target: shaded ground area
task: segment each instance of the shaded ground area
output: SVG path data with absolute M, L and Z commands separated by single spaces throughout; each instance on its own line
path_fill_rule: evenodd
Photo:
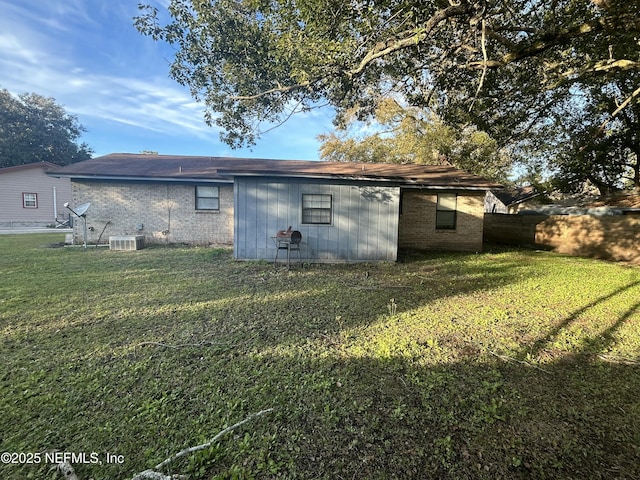
M 195 479 L 228 478 L 401 478 L 564 478 L 639 478 L 640 470 L 640 268 L 538 252 L 501 249 L 478 254 L 405 254 L 398 264 L 360 265 L 314 265 L 288 270 L 263 262 L 234 263 L 228 250 L 206 248 L 154 247 L 134 252 L 117 252 L 101 249 L 45 249 L 57 235 L 0 238 L 0 350 L 5 360 L 0 365 L 0 438 L 6 451 L 65 451 L 123 455 L 124 464 L 75 464 L 80 479 L 123 479 L 152 466 L 188 446 L 201 444 L 224 428 L 268 407 L 276 409 L 222 439 L 210 448 L 170 463 L 165 473 L 184 473 Z M 10 479 L 47 478 L 49 465 L 0 465 L 0 476 Z

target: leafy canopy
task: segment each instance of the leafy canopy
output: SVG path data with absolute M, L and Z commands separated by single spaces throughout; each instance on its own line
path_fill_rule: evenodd
M 559 138 L 562 143 L 549 163 L 557 172 L 557 185 L 565 190 L 580 190 L 586 181 L 594 186 L 603 194 L 630 187 L 640 188 L 640 103 L 632 102 L 624 108 L 619 109 L 626 99 L 630 97 L 638 82 L 638 74 L 634 74 L 625 82 L 612 82 L 600 88 L 583 89 L 580 93 L 580 105 L 571 109 L 566 107 Z M 610 112 L 621 109 L 615 116 L 611 117 Z
M 170 0 L 168 23 L 161 22 L 158 9 L 143 5 L 135 23 L 141 33 L 171 43 L 177 49 L 169 74 L 206 105 L 205 121 L 223 127 L 222 139 L 234 148 L 255 143 L 265 125 L 281 124 L 297 113 L 328 104 L 336 111 L 335 124 L 344 131 L 354 120 L 377 119 L 382 107 L 381 99 L 395 98 L 408 107 L 405 118 L 390 121 L 392 133 L 352 139 L 342 133 L 324 136 L 321 154 L 328 159 L 372 159 L 433 162 L 433 151 L 450 156 L 463 169 L 465 155 L 476 159 L 465 167 L 485 174 L 508 168 L 502 156 L 490 160 L 490 152 L 510 151 L 511 159 L 527 165 L 533 175 L 553 168 L 565 189 L 576 189 L 587 180 L 604 192 L 630 185 L 640 187 L 638 124 L 640 89 L 640 1 L 616 0 L 426 0 L 422 2 L 394 0 Z
M 205 121 L 223 128 L 222 140 L 235 147 L 255 143 L 264 127 L 285 123 L 293 114 L 328 104 L 335 109 L 337 126 L 345 126 L 352 114 L 362 121 L 375 116 L 382 98 L 397 98 L 454 128 L 485 133 L 501 147 L 508 146 L 523 158 L 577 156 L 590 134 L 603 138 L 596 149 L 608 148 L 607 129 L 622 121 L 621 133 L 631 125 L 622 116 L 637 107 L 640 91 L 637 80 L 640 73 L 640 2 L 624 0 L 430 0 L 419 2 L 400 0 L 171 0 L 168 9 L 170 20 L 162 23 L 158 9 L 143 5 L 135 23 L 141 33 L 172 44 L 177 50 L 169 75 L 190 88 L 194 97 L 206 105 Z M 612 85 L 619 86 L 617 102 L 595 112 L 589 99 L 583 106 L 581 98 L 599 98 L 598 92 L 610 90 Z M 591 134 L 584 132 L 567 142 L 566 133 L 575 129 L 575 112 L 591 116 L 586 123 Z
M 65 112 L 64 108 L 57 104 L 53 98 L 48 98 L 32 93 L 15 96 L 5 89 L 0 89 L 0 167 L 6 167 L 45 161 L 60 165 L 64 165 L 88 159 L 93 152 L 85 143 L 78 144 L 77 142 L 84 129 L 78 122 L 76 117 Z
M 403 106 L 393 99 L 388 98 L 379 102 L 375 115 L 376 125 L 371 133 L 365 125 L 364 135 L 357 132 L 358 122 L 349 122 L 351 127 L 319 136 L 321 141 L 320 154 L 322 159 L 332 161 L 346 161 L 424 164 L 437 165 L 445 163 L 451 164 L 458 168 L 504 182 L 510 165 L 510 157 L 498 148 L 497 142 L 486 134 L 471 126 L 464 128 L 454 128 L 447 125 L 434 115 L 421 108 Z

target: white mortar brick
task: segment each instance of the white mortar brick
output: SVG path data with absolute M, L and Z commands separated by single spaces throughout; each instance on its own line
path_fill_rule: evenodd
M 184 243 L 200 245 L 220 244 L 221 245 L 233 245 L 233 185 L 221 185 L 219 189 L 220 211 L 196 211 L 195 206 L 195 186 L 182 184 L 122 183 L 93 182 L 74 180 L 73 185 L 74 206 L 91 201 L 91 207 L 87 213 L 88 243 L 94 244 L 100 235 L 100 243 L 107 243 L 109 236 L 144 234 L 146 243 Z M 81 244 L 83 236 L 83 221 L 77 220 L 74 226 L 74 241 Z M 142 230 L 136 229 L 139 224 L 143 226 Z

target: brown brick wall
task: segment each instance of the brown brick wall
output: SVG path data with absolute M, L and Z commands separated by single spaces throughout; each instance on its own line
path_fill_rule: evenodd
M 606 216 L 572 215 L 556 215 L 552 216 L 540 215 L 510 215 L 486 214 L 485 219 L 486 240 L 499 243 L 551 249 L 564 254 L 640 263 L 640 218 L 626 215 Z
M 88 201 L 92 204 L 87 214 L 88 242 L 94 244 L 103 230 L 100 243 L 107 243 L 109 236 L 144 234 L 146 243 L 185 243 L 201 245 L 217 244 L 228 245 L 233 244 L 233 187 L 229 185 L 220 186 L 220 212 L 195 211 L 195 189 L 194 185 L 172 184 L 110 183 L 82 181 L 73 181 L 73 197 L 75 207 Z M 77 220 L 74 226 L 74 241 L 81 244 L 83 237 L 83 221 Z M 138 224 L 142 224 L 142 230 L 137 229 Z
M 408 249 L 450 251 L 478 251 L 482 250 L 484 199 L 484 192 L 458 194 L 457 203 L 457 221 L 455 230 L 437 230 L 435 227 L 437 192 L 428 192 L 417 190 L 405 190 L 402 194 L 402 211 L 399 224 L 399 247 Z

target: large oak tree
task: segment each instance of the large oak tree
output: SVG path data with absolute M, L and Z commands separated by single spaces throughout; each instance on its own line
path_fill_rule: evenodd
M 640 188 L 640 103 L 633 101 L 623 107 L 625 100 L 631 98 L 637 86 L 638 74 L 633 74 L 625 82 L 611 82 L 598 88 L 583 88 L 576 92 L 572 102 L 565 102 L 564 108 L 557 108 L 556 121 L 552 124 L 554 132 L 549 132 L 548 136 L 542 135 L 538 141 L 539 151 L 548 152 L 549 161 L 547 166 L 556 170 L 556 184 L 564 190 L 578 191 L 587 183 L 595 187 L 603 194 L 628 187 Z M 543 143 L 547 138 L 553 138 L 556 143 L 549 142 L 545 149 Z M 613 117 L 610 112 L 617 112 Z
M 233 147 L 255 142 L 264 126 L 284 122 L 296 113 L 329 103 L 335 110 L 338 126 L 349 113 L 365 119 L 375 113 L 379 98 L 396 97 L 412 106 L 428 109 L 451 126 L 472 125 L 504 146 L 526 144 L 534 137 L 553 134 L 552 142 L 560 146 L 559 131 L 551 128 L 576 92 L 599 90 L 613 83 L 634 83 L 617 105 L 599 117 L 609 123 L 638 101 L 640 89 L 634 80 L 640 70 L 640 3 L 621 0 L 427 0 L 420 2 L 404 0 L 171 0 L 169 7 L 170 19 L 165 22 L 156 8 L 144 6 L 135 23 L 141 32 L 177 47 L 169 75 L 191 89 L 192 95 L 206 105 L 206 121 L 224 127 L 223 139 Z
M 6 167 L 45 161 L 60 165 L 64 165 L 91 158 L 92 150 L 84 143 L 77 143 L 84 130 L 75 116 L 67 113 L 62 106 L 58 105 L 53 98 L 49 98 L 33 93 L 26 93 L 16 96 L 5 89 L 0 89 L 0 167 Z

